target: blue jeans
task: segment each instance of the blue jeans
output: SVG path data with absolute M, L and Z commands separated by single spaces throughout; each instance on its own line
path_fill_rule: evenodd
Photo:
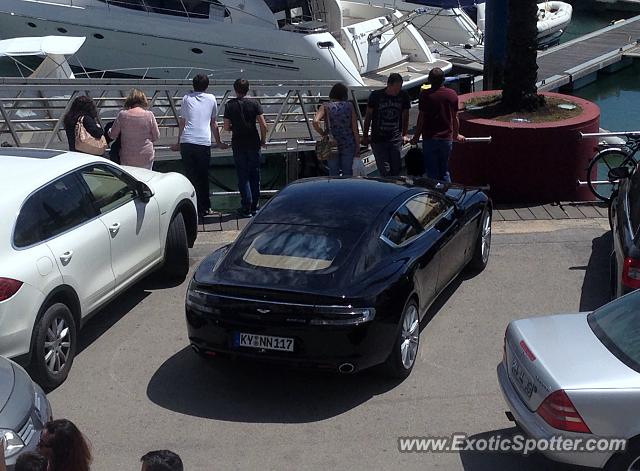
M 401 157 L 402 141 L 389 141 L 377 143 L 370 143 L 379 172 L 381 177 L 392 177 L 400 175 L 402 163 Z
M 449 167 L 449 159 L 453 145 L 453 141 L 438 139 L 429 139 L 423 141 L 423 148 L 424 166 L 427 176 L 433 179 L 447 182 L 451 182 Z
M 238 186 L 241 196 L 241 204 L 243 209 L 255 211 L 258 207 L 259 203 L 260 189 L 260 149 L 233 149 L 233 155 L 235 163 L 238 180 Z
M 338 145 L 338 150 L 337 155 L 327 161 L 330 176 L 339 176 L 341 171 L 342 176 L 353 176 L 353 163 L 355 152 L 355 147 L 351 145 Z

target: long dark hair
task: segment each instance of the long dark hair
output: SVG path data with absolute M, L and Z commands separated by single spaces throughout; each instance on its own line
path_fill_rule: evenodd
M 95 103 L 89 96 L 78 96 L 73 102 L 69 110 L 64 117 L 64 125 L 65 129 L 74 129 L 78 119 L 82 116 L 88 115 L 97 120 L 98 112 Z
M 89 471 L 92 458 L 90 448 L 87 440 L 75 425 L 70 421 L 66 419 L 59 419 L 48 422 L 45 426 L 48 435 L 47 442 L 42 445 L 51 450 L 50 463 L 50 469 L 53 471 Z
M 332 86 L 329 95 L 329 99 L 337 101 L 348 101 L 348 89 L 343 83 L 339 82 Z

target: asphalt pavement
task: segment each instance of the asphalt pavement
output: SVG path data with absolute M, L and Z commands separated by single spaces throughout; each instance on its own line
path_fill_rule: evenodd
M 500 222 L 494 224 L 492 252 L 487 270 L 473 278 L 463 273 L 439 298 L 424 322 L 418 359 L 411 376 L 403 382 L 391 381 L 372 371 L 349 376 L 284 369 L 272 366 L 223 359 L 201 360 L 188 347 L 183 305 L 187 282 L 175 287 L 151 278 L 138 283 L 92 319 L 82 332 L 82 345 L 67 382 L 49 395 L 55 416 L 72 419 L 93 443 L 94 471 L 140 470 L 139 457 L 149 450 L 168 448 L 182 455 L 186 470 L 300 470 L 307 469 L 390 470 L 571 470 L 538 456 L 471 452 L 451 453 L 399 453 L 397 438 L 411 436 L 446 436 L 460 431 L 474 438 L 513 434 L 515 430 L 504 414 L 505 406 L 496 379 L 496 364 L 501 360 L 504 329 L 511 319 L 555 313 L 591 310 L 607 302 L 609 234 L 606 219 L 587 220 Z M 193 266 L 219 244 L 232 240 L 236 232 L 202 233 L 191 253 Z

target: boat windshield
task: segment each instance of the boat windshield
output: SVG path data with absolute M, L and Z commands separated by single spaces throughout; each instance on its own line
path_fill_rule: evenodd
M 458 8 L 465 8 L 472 7 L 482 2 L 478 0 L 409 0 L 409 3 L 419 4 L 427 6 L 436 7 L 445 9 Z
M 122 7 L 128 9 L 181 17 L 209 19 L 212 16 L 229 16 L 228 11 L 220 1 L 216 0 L 98 0 L 110 6 Z

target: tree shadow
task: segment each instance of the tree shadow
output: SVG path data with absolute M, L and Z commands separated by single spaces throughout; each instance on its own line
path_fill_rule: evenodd
M 341 376 L 333 373 L 285 368 L 271 364 L 221 356 L 205 360 L 187 347 L 173 355 L 155 372 L 147 387 L 147 397 L 160 407 L 190 416 L 234 422 L 257 423 L 309 423 L 327 419 L 351 410 L 375 396 L 386 392 L 397 386 L 401 381 L 387 379 L 370 370 L 355 375 Z
M 538 453 L 525 456 L 516 452 L 478 451 L 461 450 L 460 457 L 464 471 L 484 471 L 507 470 L 530 471 L 585 471 L 592 468 L 586 468 L 555 462 Z M 470 436 L 468 440 L 489 440 L 493 437 L 504 439 L 512 439 L 515 435 L 522 434 L 521 430 L 517 427 L 503 429 L 486 432 Z
M 586 267 L 571 267 L 570 270 L 576 270 L 585 269 L 585 275 L 581 289 L 580 306 L 580 311 L 586 312 L 596 309 L 610 301 L 609 263 L 609 259 L 612 248 L 612 233 L 609 231 L 598 237 L 593 239 L 590 257 Z

